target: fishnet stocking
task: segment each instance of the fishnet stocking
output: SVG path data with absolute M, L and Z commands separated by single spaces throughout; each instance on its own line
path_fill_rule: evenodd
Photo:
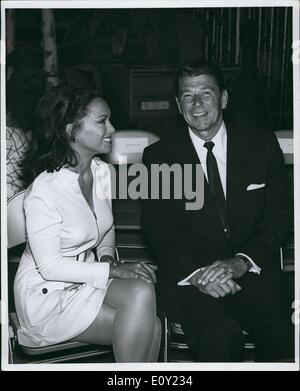
M 159 319 L 156 316 L 156 308 L 154 286 L 142 280 L 129 280 L 114 279 L 108 288 L 103 305 L 97 317 L 87 330 L 73 340 L 97 344 L 113 344 L 114 351 L 116 362 L 153 362 L 157 361 L 159 351 L 161 334 L 161 327 Z
M 113 324 L 113 344 L 116 361 L 121 362 L 141 362 L 154 361 L 154 357 L 148 357 L 152 355 L 157 355 L 157 341 L 153 341 L 156 327 L 157 327 L 155 293 L 153 285 L 149 284 L 142 280 L 119 280 L 115 279 L 110 285 L 104 302 L 117 309 Z

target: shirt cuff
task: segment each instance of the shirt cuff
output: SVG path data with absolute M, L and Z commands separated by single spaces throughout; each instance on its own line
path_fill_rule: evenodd
M 92 282 L 91 283 L 92 286 L 99 289 L 104 289 L 106 288 L 109 277 L 109 273 L 110 265 L 108 262 L 104 262 L 98 263 L 98 262 L 93 265 L 95 265 L 95 269 L 94 278 Z
M 188 281 L 191 277 L 201 270 L 201 268 L 198 269 L 193 272 L 188 276 L 179 282 L 178 283 L 177 285 L 180 286 L 187 286 L 192 284 L 189 282 Z
M 261 270 L 262 269 L 258 266 L 256 264 L 249 256 L 243 253 L 238 253 L 234 255 L 236 255 L 236 256 L 240 255 L 245 257 L 249 260 L 252 265 L 252 268 L 249 269 L 249 272 L 251 272 L 255 273 L 260 274 Z

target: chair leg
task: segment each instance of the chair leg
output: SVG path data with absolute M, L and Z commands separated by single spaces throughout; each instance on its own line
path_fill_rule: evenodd
M 16 346 L 16 337 L 14 334 L 13 329 L 9 324 L 9 330 L 8 347 L 8 360 L 9 364 L 13 364 L 14 362 L 14 353 Z
M 165 314 L 164 315 L 164 362 L 169 362 L 170 358 L 170 332 L 169 323 L 167 318 Z

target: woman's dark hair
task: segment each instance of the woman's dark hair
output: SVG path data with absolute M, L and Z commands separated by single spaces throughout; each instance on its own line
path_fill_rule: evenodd
M 28 152 L 21 165 L 23 174 L 23 180 L 27 186 L 44 170 L 51 172 L 57 171 L 63 166 L 74 166 L 78 163 L 75 154 L 69 144 L 70 140 L 74 140 L 74 136 L 80 128 L 80 120 L 88 113 L 88 106 L 93 99 L 100 97 L 99 92 L 85 88 L 76 88 L 68 86 L 62 86 L 53 88 L 45 93 L 38 103 L 35 114 L 35 125 L 33 135 Z M 66 128 L 68 124 L 72 124 L 72 130 L 71 135 L 67 135 Z
M 217 64 L 201 59 L 197 59 L 191 63 L 183 66 L 178 69 L 176 76 L 175 85 L 176 91 L 176 95 L 178 98 L 179 90 L 179 80 L 185 76 L 195 77 L 201 75 L 207 75 L 212 77 L 215 79 L 216 83 L 221 92 L 225 89 L 223 72 L 222 71 Z

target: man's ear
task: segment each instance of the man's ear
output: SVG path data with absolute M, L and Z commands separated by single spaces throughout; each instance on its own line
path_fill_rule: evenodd
M 176 101 L 178 110 L 181 115 L 182 113 L 182 111 L 180 103 L 178 97 L 177 96 L 175 97 Z
M 221 99 L 221 105 L 222 109 L 225 109 L 227 107 L 228 99 L 228 94 L 227 90 L 223 90 L 222 92 Z

